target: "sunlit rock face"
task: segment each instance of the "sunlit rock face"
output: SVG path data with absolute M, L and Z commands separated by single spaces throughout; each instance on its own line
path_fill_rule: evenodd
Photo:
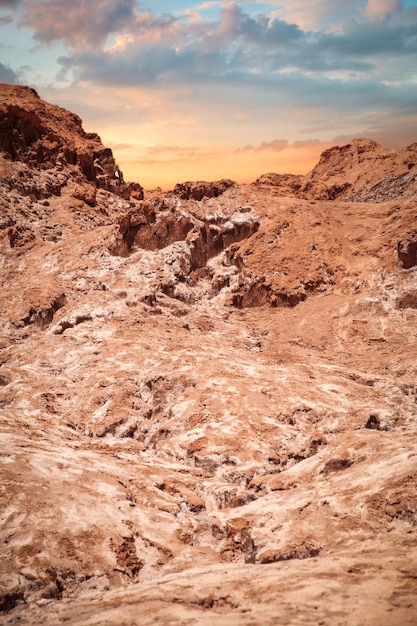
M 395 154 L 365 139 L 326 151 L 307 177 L 268 174 L 246 187 L 229 181 L 181 183 L 171 193 L 143 193 L 141 186 L 126 184 L 112 156 L 95 135 L 86 135 L 78 117 L 44 102 L 28 88 L 1 86 L 0 223 L 1 283 L 0 394 L 1 434 L 1 624 L 215 624 L 223 625 L 286 624 L 413 625 L 417 611 L 417 491 L 417 390 L 416 147 Z
M 94 133 L 87 133 L 83 130 L 81 119 L 76 115 L 61 108 L 42 101 L 34 90 L 26 87 L 1 85 L 0 120 L 0 152 L 7 159 L 24 164 L 29 168 L 20 167 L 19 178 L 28 181 L 27 187 L 20 179 L 18 187 L 23 194 L 32 195 L 37 199 L 53 194 L 57 196 L 70 179 L 82 186 L 81 199 L 91 206 L 95 205 L 95 194 L 92 189 L 105 189 L 128 200 L 131 194 L 137 199 L 143 199 L 143 191 L 139 184 L 128 185 L 124 182 L 122 173 L 116 164 L 111 150 L 103 146 L 98 135 Z M 46 181 L 53 179 L 55 184 L 49 187 L 43 188 L 41 172 Z M 36 173 L 34 182 L 32 176 Z

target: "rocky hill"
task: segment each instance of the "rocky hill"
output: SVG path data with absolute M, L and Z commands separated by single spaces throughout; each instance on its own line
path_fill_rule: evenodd
M 79 117 L 42 101 L 32 89 L 2 85 L 0 89 L 0 188 L 1 316 L 0 360 L 1 512 L 0 617 L 1 624 L 145 625 L 164 624 L 268 625 L 414 625 L 417 612 L 417 221 L 417 143 L 396 154 L 364 139 L 325 151 L 317 165 L 307 177 L 269 174 L 244 187 L 229 180 L 178 184 L 172 192 L 147 194 L 139 185 L 125 183 L 112 154 L 95 135 L 84 133 Z
M 260 177 L 256 182 L 260 187 L 269 186 L 274 188 L 276 193 L 296 196 L 300 198 L 323 200 L 336 200 L 374 202 L 394 200 L 400 197 L 404 199 L 417 199 L 417 143 L 412 144 L 404 150 L 396 152 L 384 148 L 375 142 L 367 139 L 357 139 L 343 146 L 336 146 L 323 152 L 319 162 L 307 176 L 267 174 Z

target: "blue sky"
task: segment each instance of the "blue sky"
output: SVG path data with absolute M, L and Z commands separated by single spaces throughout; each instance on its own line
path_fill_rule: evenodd
M 183 180 L 228 177 L 243 181 L 252 180 L 266 171 L 307 172 L 325 147 L 364 135 L 397 150 L 417 140 L 417 2 L 404 0 L 352 0 L 348 3 L 338 3 L 333 0 L 278 0 L 270 2 L 155 0 L 0 0 L 0 81 L 27 84 L 37 89 L 42 97 L 80 114 L 87 130 L 99 132 L 104 143 L 111 146 L 127 178 L 138 181 L 148 187 L 159 185 L 166 187 Z

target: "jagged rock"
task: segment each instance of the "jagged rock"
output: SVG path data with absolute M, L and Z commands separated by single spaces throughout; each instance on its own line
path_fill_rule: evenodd
M 304 185 L 304 176 L 300 175 L 268 173 L 261 176 L 255 181 L 254 185 L 271 187 L 277 189 L 281 195 L 299 195 Z
M 15 224 L 8 229 L 8 236 L 11 249 L 12 248 L 17 248 L 26 246 L 29 244 L 34 244 L 35 240 L 35 234 L 32 229 L 27 227 L 23 224 Z
M 110 247 L 111 254 L 125 256 L 140 249 L 149 250 L 160 250 L 168 247 L 175 242 L 183 241 L 185 245 L 180 252 L 181 277 L 185 280 L 189 275 L 194 282 L 196 276 L 195 271 L 205 267 L 211 258 L 222 253 L 234 243 L 251 237 L 259 228 L 259 219 L 251 212 L 239 210 L 230 215 L 201 215 L 197 218 L 191 209 L 189 213 L 183 206 L 179 210 L 175 201 L 172 197 L 163 198 L 155 197 L 142 203 L 118 220 L 118 230 Z
M 139 248 L 151 250 L 160 249 L 169 245 L 177 240 L 184 239 L 193 224 L 190 217 L 175 212 L 175 203 L 163 197 L 157 196 L 140 203 L 134 208 L 118 219 L 118 229 L 115 240 L 110 249 L 112 254 L 124 256 Z
M 382 202 L 392 200 L 400 196 L 404 198 L 417 198 L 417 146 L 413 143 L 403 151 L 395 152 L 380 146 L 377 142 L 366 139 L 356 139 L 346 145 L 333 147 L 323 152 L 318 163 L 307 176 L 269 173 L 258 178 L 254 184 L 263 187 L 268 186 L 281 195 L 292 196 L 305 199 L 326 200 L 341 199 L 352 202 Z
M 398 257 L 402 264 L 404 269 L 409 269 L 417 265 L 417 234 L 411 238 L 403 240 L 398 243 Z
M 236 183 L 229 179 L 222 179 L 222 180 L 210 182 L 201 181 L 178 183 L 175 187 L 173 191 L 174 194 L 179 196 L 182 200 L 188 200 L 192 199 L 198 201 L 202 200 L 204 198 L 214 198 L 219 196 L 225 192 L 228 189 L 236 185 Z
M 81 200 L 87 204 L 92 207 L 96 206 L 96 198 L 97 190 L 94 185 L 85 184 L 83 185 L 75 185 L 73 191 L 72 189 L 72 194 L 74 198 Z
M 92 183 L 98 188 L 104 189 L 128 199 L 131 192 L 136 199 L 143 199 L 143 190 L 138 183 L 126 184 L 109 148 L 103 146 L 98 135 L 94 133 L 87 133 L 83 130 L 81 120 L 78 116 L 59 107 L 47 103 L 41 100 L 35 90 L 27 87 L 0 85 L 0 151 L 14 161 L 20 161 L 34 168 L 46 170 L 71 166 L 80 171 L 82 178 Z

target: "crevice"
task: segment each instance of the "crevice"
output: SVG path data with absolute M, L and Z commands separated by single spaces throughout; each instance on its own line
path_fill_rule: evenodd
M 23 591 L 18 591 L 20 592 L 15 592 L 7 593 L 1 596 L 0 597 L 0 612 L 8 612 L 15 608 L 15 607 L 26 603 Z

